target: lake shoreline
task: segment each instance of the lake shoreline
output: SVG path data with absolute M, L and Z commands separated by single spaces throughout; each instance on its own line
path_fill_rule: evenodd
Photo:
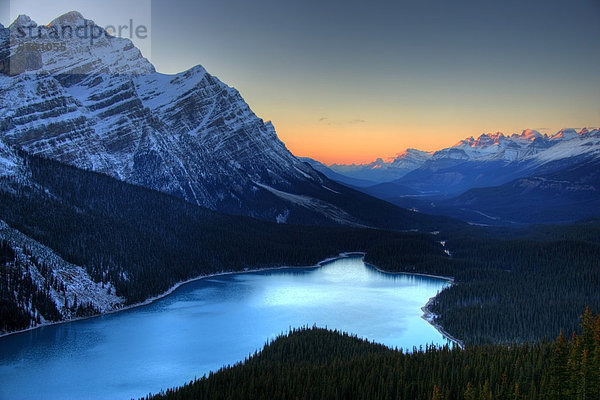
M 458 339 L 446 332 L 442 326 L 436 323 L 434 319 L 438 316 L 429 309 L 431 304 L 434 300 L 437 295 L 430 298 L 426 304 L 421 309 L 423 312 L 422 318 L 435 328 L 443 337 L 457 345 L 459 348 L 464 349 L 464 342 Z
M 421 273 L 412 272 L 394 271 L 387 271 L 381 268 L 369 263 L 365 262 L 365 264 L 378 271 L 384 273 L 394 275 L 410 275 L 426 277 L 444 280 L 448 281 L 450 284 L 454 284 L 454 277 L 449 277 L 437 275 Z
M 142 302 L 129 305 L 90 316 L 72 318 L 66 320 L 47 322 L 28 328 L 16 331 L 0 334 L 0 338 L 8 336 L 35 330 L 44 327 L 62 324 L 90 319 L 130 310 L 140 307 L 148 305 L 165 297 L 171 294 L 176 290 L 184 285 L 205 279 L 220 276 L 268 271 L 272 271 L 286 269 L 317 268 L 321 266 L 319 262 L 317 265 L 311 266 L 300 266 L 296 267 L 290 266 L 268 267 L 254 269 L 250 269 L 238 271 L 224 271 L 206 275 L 200 275 L 177 283 L 166 291 L 153 297 L 149 298 Z
M 438 316 L 432 312 L 429 308 L 437 295 L 430 298 L 426 304 L 421 309 L 423 313 L 421 317 L 436 329 L 443 337 L 457 345 L 460 348 L 464 348 L 464 343 L 458 339 L 446 332 L 443 327 L 435 322 L 434 319 Z M 429 274 L 404 272 L 392 272 L 386 271 L 374 265 L 365 262 L 365 264 L 380 272 L 388 274 L 396 274 L 413 275 L 440 279 L 448 281 L 451 285 L 455 285 L 454 278 L 450 277 Z
M 181 282 L 177 283 L 166 291 L 156 296 L 150 298 L 142 302 L 129 305 L 105 312 L 90 316 L 73 318 L 67 320 L 48 322 L 40 324 L 36 326 L 16 331 L 0 334 L 0 338 L 36 330 L 44 327 L 101 317 L 112 314 L 126 311 L 151 304 L 171 294 L 179 288 L 187 284 L 206 279 L 219 276 L 274 271 L 286 269 L 315 269 L 340 259 L 355 257 L 363 257 L 367 254 L 363 252 L 342 252 L 337 256 L 324 259 L 311 266 L 283 266 L 249 269 L 238 271 L 223 271 L 206 275 L 200 275 Z M 430 298 L 427 304 L 420 309 L 425 313 L 422 317 L 436 329 L 441 334 L 461 347 L 463 347 L 461 342 L 445 332 L 440 326 L 425 316 L 434 316 L 427 307 L 435 296 Z M 419 273 L 399 272 L 394 272 L 386 271 L 376 266 L 365 262 L 366 265 L 382 273 L 394 275 L 395 274 L 415 275 L 445 280 L 454 285 L 454 279 L 451 277 L 445 277 Z

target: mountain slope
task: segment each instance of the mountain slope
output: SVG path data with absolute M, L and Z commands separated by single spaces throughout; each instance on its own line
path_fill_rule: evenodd
M 520 178 L 500 186 L 476 189 L 472 189 L 457 197 L 440 204 L 444 207 L 451 207 L 461 210 L 464 218 L 474 222 L 485 223 L 561 223 L 570 222 L 589 217 L 600 217 L 600 159 L 589 159 L 579 163 L 549 174 L 541 175 L 536 174 L 524 178 Z M 458 213 L 445 213 L 452 215 Z
M 420 249 L 419 253 L 444 259 L 445 255 L 435 236 L 427 233 L 407 233 L 370 229 L 283 224 L 246 217 L 223 214 L 190 203 L 171 195 L 126 183 L 102 174 L 82 170 L 51 160 L 21 153 L 12 155 L 21 171 L 20 175 L 0 177 L 0 315 L 4 325 L 0 324 L 0 332 L 25 328 L 41 323 L 116 309 L 125 304 L 137 303 L 165 292 L 178 283 L 205 274 L 275 266 L 311 265 L 345 251 L 366 251 L 377 243 L 395 240 Z
M 366 187 L 375 185 L 376 182 L 368 180 L 355 178 L 334 171 L 324 164 L 316 160 L 306 157 L 300 157 L 299 159 L 303 161 L 308 163 L 312 168 L 321 173 L 330 179 L 348 186 L 358 188 Z
M 50 26 L 38 26 L 26 16 L 21 16 L 8 28 L 0 28 L 0 36 L 5 38 L 3 67 L 4 74 L 0 74 L 0 93 L 5 105 L 0 111 L 0 137 L 6 144 L 78 167 L 107 174 L 125 181 L 174 195 L 192 203 L 224 212 L 258 217 L 274 221 L 365 226 L 380 226 L 397 229 L 421 228 L 420 216 L 363 195 L 330 180 L 291 154 L 277 136 L 273 125 L 256 116 L 235 89 L 226 85 L 199 66 L 175 75 L 159 74 L 129 41 L 104 34 L 91 45 L 87 39 L 67 38 L 65 51 L 47 52 L 18 51 L 20 29 L 33 26 L 41 38 L 26 38 L 27 41 L 41 42 L 51 35 L 53 28 L 95 25 L 75 11 L 56 18 Z
M 500 185 L 471 189 L 457 196 L 449 198 L 413 195 L 386 197 L 387 200 L 402 207 L 416 209 L 424 213 L 450 216 L 471 223 L 489 225 L 505 225 L 539 223 L 570 223 L 582 219 L 600 216 L 600 159 L 582 156 L 552 162 L 535 169 L 528 175 Z
M 365 192 L 405 208 L 417 210 L 424 213 L 449 216 L 473 223 L 498 225 L 519 223 L 565 223 L 599 215 L 600 195 L 597 173 L 600 168 L 600 129 L 589 130 L 584 128 L 578 132 L 572 129 L 563 129 L 551 137 L 528 130 L 519 135 L 505 136 L 501 134 L 483 135 L 477 139 L 470 138 L 460 142 L 454 147 L 437 152 L 419 168 L 397 180 L 359 189 Z
M 0 298 L 0 334 L 11 331 L 28 328 L 41 324 L 97 314 L 121 308 L 125 302 L 124 298 L 116 295 L 114 287 L 108 282 L 94 282 L 85 268 L 66 261 L 49 248 L 25 235 L 0 220 Z

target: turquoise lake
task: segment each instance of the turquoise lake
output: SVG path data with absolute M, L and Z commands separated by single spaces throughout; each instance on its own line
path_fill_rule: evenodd
M 215 276 L 185 284 L 166 297 L 147 305 L 99 317 L 51 326 L 0 338 L 0 400 L 39 399 L 131 399 L 179 385 L 223 366 L 241 361 L 270 340 L 294 327 L 315 325 L 344 331 L 394 347 L 411 348 L 432 343 L 442 345 L 449 342 L 423 318 L 421 307 L 450 283 L 441 279 L 411 275 L 382 273 L 365 264 L 360 257 L 350 257 L 337 260 L 316 268 L 294 268 Z

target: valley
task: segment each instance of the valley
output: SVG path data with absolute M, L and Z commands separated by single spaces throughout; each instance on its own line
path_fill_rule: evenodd
M 520 135 L 484 134 L 476 139 L 472 137 L 461 141 L 452 147 L 431 153 L 421 152 L 411 149 L 388 162 L 380 159 L 372 164 L 346 166 L 338 165 L 327 166 L 310 161 L 316 169 L 333 179 L 351 186 L 366 193 L 405 208 L 414 209 L 424 213 L 454 217 L 474 224 L 493 225 L 520 225 L 534 223 L 572 223 L 587 217 L 600 217 L 596 202 L 600 188 L 598 180 L 600 145 L 600 130 L 583 128 L 578 132 L 572 129 L 564 129 L 551 136 L 543 135 L 536 131 L 524 130 Z M 364 182 L 359 178 L 371 178 Z M 524 209 L 523 204 L 531 205 Z

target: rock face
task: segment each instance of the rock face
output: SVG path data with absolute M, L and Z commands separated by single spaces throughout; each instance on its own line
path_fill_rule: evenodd
M 293 220 L 299 210 L 309 211 L 334 222 L 360 224 L 359 219 L 328 203 L 336 185 L 293 156 L 278 138 L 272 124 L 257 117 L 236 90 L 226 85 L 199 66 L 175 75 L 158 74 L 130 40 L 112 37 L 75 11 L 56 18 L 49 26 L 39 26 L 26 16 L 21 16 L 8 28 L 0 27 L 0 37 L 4 38 L 0 79 L 0 137 L 5 144 L 82 168 L 105 173 L 123 180 L 165 192 L 212 209 L 280 221 Z M 60 49 L 49 51 L 21 50 L 33 44 L 56 43 L 53 35 L 67 27 L 75 28 L 85 25 L 102 34 L 91 43 L 89 38 L 59 36 Z

